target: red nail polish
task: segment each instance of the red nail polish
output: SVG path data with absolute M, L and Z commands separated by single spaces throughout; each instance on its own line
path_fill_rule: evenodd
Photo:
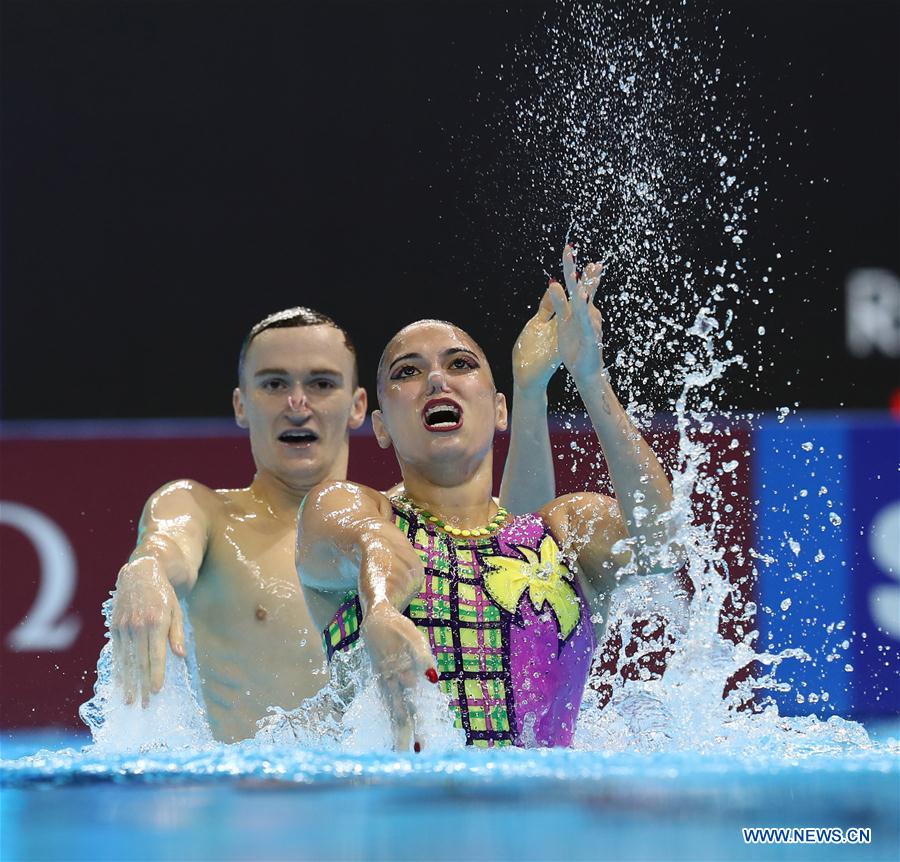
M 425 676 L 431 683 L 436 684 L 438 681 L 438 675 L 437 671 L 433 668 L 428 668 L 425 672 Z
M 421 745 L 419 741 L 415 741 L 414 744 L 414 749 L 415 753 L 420 753 L 421 751 Z

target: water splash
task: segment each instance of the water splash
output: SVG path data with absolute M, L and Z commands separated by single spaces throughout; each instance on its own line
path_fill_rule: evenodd
M 561 4 L 545 15 L 545 27 L 519 47 L 511 67 L 500 75 L 509 103 L 498 113 L 493 134 L 505 143 L 498 163 L 482 168 L 483 182 L 498 199 L 517 198 L 516 205 L 503 210 L 497 230 L 504 237 L 518 237 L 523 249 L 522 271 L 533 271 L 536 251 L 541 269 L 556 272 L 561 236 L 576 244 L 581 260 L 607 261 L 601 295 L 607 351 L 617 390 L 628 393 L 631 412 L 647 420 L 660 408 L 673 408 L 685 369 L 672 364 L 673 355 L 690 365 L 690 332 L 704 306 L 722 331 L 730 329 L 740 308 L 760 303 L 771 290 L 751 277 L 747 251 L 763 181 L 758 176 L 765 146 L 740 117 L 746 82 L 726 61 L 727 47 L 715 13 L 696 3 L 665 4 L 651 0 L 625 0 L 614 4 Z M 715 390 L 717 408 L 727 409 L 725 389 Z
M 361 647 L 349 651 L 336 653 L 331 661 L 329 682 L 314 696 L 292 711 L 271 706 L 269 716 L 260 720 L 254 742 L 263 745 L 299 745 L 306 748 L 358 753 L 392 749 L 392 739 L 390 723 L 373 678 L 367 654 Z M 416 714 L 416 737 L 424 750 L 434 753 L 463 748 L 465 744 L 464 730 L 454 727 L 449 706 L 449 698 L 428 682 L 419 681 L 415 692 Z
M 628 394 L 627 412 L 645 430 L 661 405 L 674 411 L 677 442 L 669 458 L 675 499 L 671 533 L 686 555 L 687 590 L 670 577 L 647 578 L 618 592 L 608 630 L 624 633 L 617 663 L 664 652 L 667 670 L 630 679 L 598 669 L 584 700 L 575 741 L 578 749 L 657 751 L 796 751 L 870 744 L 861 726 L 840 719 L 782 718 L 764 695 L 791 687 L 776 677 L 782 663 L 808 659 L 804 650 L 757 651 L 756 607 L 737 592 L 727 561 L 737 545 L 730 522 L 730 481 L 745 455 L 737 450 L 720 466 L 711 459 L 707 436 L 730 437 L 733 425 L 748 418 L 728 414 L 727 374 L 755 370 L 734 347 L 760 354 L 766 329 L 748 320 L 741 335 L 742 316 L 773 293 L 766 279 L 751 278 L 752 225 L 763 184 L 756 178 L 765 144 L 738 119 L 742 80 L 723 74 L 725 45 L 712 15 L 704 47 L 693 34 L 706 10 L 686 3 L 663 10 L 654 0 L 624 0 L 620 3 L 557 7 L 532 45 L 523 45 L 509 74 L 510 102 L 497 127 L 509 152 L 484 178 L 503 197 L 520 194 L 535 219 L 503 228 L 538 251 L 541 268 L 556 271 L 561 235 L 578 246 L 581 260 L 602 259 L 607 265 L 600 301 L 605 315 L 606 354 L 617 392 Z M 274 745 L 364 751 L 389 747 L 389 729 L 366 670 L 363 651 L 335 660 L 330 685 L 296 710 L 271 709 L 254 741 L 241 744 L 243 750 Z M 166 685 L 149 710 L 123 707 L 111 675 L 108 645 L 101 656 L 96 695 L 82 711 L 98 746 L 206 745 L 210 739 L 188 667 L 170 655 Z M 419 706 L 430 749 L 442 751 L 462 744 L 450 725 L 445 700 L 431 687 L 423 687 Z M 635 639 L 631 625 L 655 617 L 665 621 L 657 633 Z M 570 463 L 593 457 L 590 450 L 573 443 Z M 722 636 L 722 615 L 729 615 L 738 637 Z M 757 559 L 774 566 L 775 558 L 756 553 Z
M 168 645 L 165 680 L 162 690 L 151 698 L 147 709 L 142 707 L 139 699 L 130 705 L 124 703 L 124 691 L 116 677 L 109 631 L 113 599 L 105 600 L 102 608 L 107 631 L 107 641 L 99 656 L 93 697 L 80 707 L 79 715 L 91 731 L 94 748 L 98 754 L 159 749 L 196 748 L 210 745 L 213 740 L 199 688 L 193 637 L 186 606 L 182 604 L 188 659 L 183 659 L 174 655 Z
M 591 686 L 582 708 L 575 744 L 580 749 L 663 751 L 757 750 L 771 752 L 775 738 L 796 749 L 799 738 L 815 739 L 818 746 L 838 734 L 858 745 L 868 745 L 868 738 L 862 726 L 839 719 L 827 727 L 814 718 L 799 721 L 781 718 L 773 705 L 761 713 L 745 708 L 758 700 L 758 692 L 781 687 L 773 672 L 786 660 L 807 660 L 803 649 L 784 650 L 775 654 L 752 649 L 759 633 L 754 630 L 735 642 L 723 636 L 721 623 L 726 599 L 733 594 L 718 515 L 723 499 L 723 479 L 734 471 L 727 462 L 713 469 L 707 447 L 699 436 L 708 413 L 691 408 L 693 402 L 707 403 L 706 389 L 725 374 L 730 365 L 741 362 L 741 356 L 717 358 L 716 341 L 721 329 L 708 308 L 702 308 L 689 332 L 697 340 L 675 409 L 678 444 L 673 479 L 673 540 L 682 550 L 693 595 L 684 607 L 677 605 L 678 588 L 672 578 L 640 578 L 614 599 L 610 627 L 625 633 L 620 655 L 626 654 L 634 622 L 661 615 L 666 623 L 657 637 L 645 638 L 639 646 L 646 655 L 666 653 L 665 672 L 631 680 L 599 671 L 612 691 L 606 704 L 599 685 Z M 770 670 L 755 678 L 745 674 L 724 697 L 732 681 L 755 662 Z M 738 602 L 733 614 L 752 617 L 755 609 Z M 695 517 L 698 505 L 714 514 L 706 524 Z
M 741 118 L 741 101 L 748 88 L 742 72 L 731 67 L 718 13 L 699 2 L 661 3 L 651 0 L 627 0 L 614 4 L 560 4 L 545 15 L 545 27 L 518 48 L 512 67 L 500 74 L 510 98 L 493 131 L 506 142 L 501 165 L 483 168 L 484 181 L 501 197 L 520 196 L 499 232 L 540 250 L 541 267 L 555 271 L 561 234 L 578 247 L 580 260 L 602 259 L 608 263 L 597 301 L 603 310 L 605 351 L 616 391 L 627 395 L 626 411 L 645 432 L 661 408 L 674 412 L 676 441 L 663 456 L 674 477 L 673 537 L 685 552 L 688 602 L 678 607 L 679 583 L 671 579 L 642 582 L 616 598 L 608 630 L 622 638 L 614 660 L 598 667 L 579 720 L 578 747 L 644 749 L 768 745 L 781 728 L 787 739 L 849 736 L 862 745 L 866 733 L 857 725 L 781 718 L 766 694 L 791 688 L 777 676 L 782 665 L 810 660 L 804 649 L 759 650 L 755 606 L 731 566 L 747 562 L 746 525 L 737 523 L 736 479 L 747 456 L 734 429 L 754 419 L 733 409 L 728 399 L 735 380 L 752 389 L 764 365 L 766 328 L 753 318 L 774 300 L 768 274 L 753 276 L 764 263 L 752 257 L 754 222 L 765 183 L 759 176 L 766 144 Z M 594 447 L 573 442 L 563 458 L 577 474 L 580 461 L 603 467 Z M 578 430 L 582 408 L 570 381 L 565 428 Z M 626 663 L 641 668 L 632 680 L 619 672 Z M 641 660 L 656 655 L 656 670 L 641 666 Z M 768 566 L 781 561 L 749 550 Z M 789 537 L 784 546 L 796 557 L 796 541 Z

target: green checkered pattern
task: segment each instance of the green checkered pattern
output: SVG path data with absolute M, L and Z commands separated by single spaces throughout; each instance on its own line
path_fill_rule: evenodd
M 452 537 L 430 524 L 420 522 L 414 513 L 401 510 L 395 505 L 394 522 L 407 536 L 423 562 L 425 573 L 421 589 L 405 613 L 427 636 L 438 670 L 440 687 L 448 695 L 456 726 L 465 729 L 468 744 L 482 747 L 511 745 L 513 736 L 512 706 L 508 694 L 509 667 L 508 640 L 509 618 L 484 590 L 481 553 L 495 554 L 499 551 L 491 538 L 467 539 Z M 346 648 L 359 638 L 360 608 L 356 593 L 348 593 L 333 621 L 324 632 L 325 647 L 329 657 L 337 650 Z

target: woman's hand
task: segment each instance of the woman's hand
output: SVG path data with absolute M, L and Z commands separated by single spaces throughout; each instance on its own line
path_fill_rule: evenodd
M 602 317 L 599 310 L 593 303 L 603 266 L 598 263 L 590 263 L 582 274 L 578 273 L 575 262 L 574 250 L 568 243 L 564 249 L 562 261 L 566 290 L 557 282 L 551 282 L 548 292 L 556 318 L 557 336 L 560 357 L 576 382 L 589 379 L 604 372 L 602 350 Z
M 421 749 L 416 728 L 415 694 L 417 683 L 423 677 L 436 684 L 438 678 L 433 656 L 425 637 L 412 621 L 386 601 L 368 608 L 361 626 L 361 633 L 367 648 L 379 690 L 390 717 L 394 749 L 398 751 L 409 751 L 411 746 L 418 753 Z
M 537 312 L 526 324 L 515 342 L 512 355 L 514 382 L 517 390 L 527 393 L 538 391 L 543 393 L 548 383 L 561 364 L 557 342 L 557 326 L 556 317 L 548 288 L 543 295 Z
M 423 587 L 424 569 L 421 559 L 402 531 L 391 522 L 375 519 L 361 521 L 358 545 L 360 549 L 359 591 L 364 612 L 361 633 L 368 652 L 379 690 L 390 717 L 395 751 L 409 751 L 412 742 L 415 751 L 422 749 L 416 734 L 415 690 L 417 682 L 424 676 L 434 683 L 438 679 L 431 650 L 423 634 L 402 612 Z

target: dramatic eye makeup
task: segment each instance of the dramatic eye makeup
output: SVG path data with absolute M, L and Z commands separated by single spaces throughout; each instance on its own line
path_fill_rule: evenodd
M 448 364 L 450 368 L 455 370 L 470 369 L 476 369 L 481 366 L 474 354 L 467 351 L 462 355 L 458 355 L 451 358 Z
M 409 364 L 401 365 L 392 371 L 390 375 L 390 379 L 395 380 L 412 377 L 419 372 L 418 368 Z
M 480 361 L 474 351 L 458 346 L 454 346 L 441 352 L 441 357 L 449 369 L 453 370 L 476 369 L 480 367 Z M 396 380 L 411 377 L 421 372 L 419 366 L 410 363 L 416 361 L 425 362 L 423 355 L 418 353 L 406 353 L 394 359 L 390 366 L 389 379 Z

